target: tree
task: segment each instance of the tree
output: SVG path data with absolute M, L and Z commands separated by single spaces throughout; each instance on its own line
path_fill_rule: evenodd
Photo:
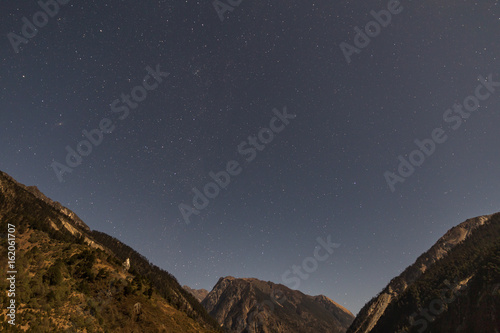
M 44 282 L 48 281 L 49 285 L 53 286 L 61 284 L 63 280 L 63 276 L 62 271 L 63 265 L 61 261 L 58 261 L 48 269 L 46 274 L 44 277 Z

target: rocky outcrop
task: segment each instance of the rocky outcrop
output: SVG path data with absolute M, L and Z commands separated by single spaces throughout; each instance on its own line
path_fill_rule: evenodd
M 492 215 L 487 215 L 469 219 L 455 227 L 451 228 L 448 232 L 437 241 L 435 245 L 417 259 L 414 264 L 405 269 L 399 276 L 391 280 L 381 293 L 366 304 L 361 310 L 352 324 L 347 331 L 349 333 L 366 333 L 371 331 L 384 313 L 389 304 L 402 293 L 425 272 L 432 265 L 442 258 L 459 243 L 467 239 L 471 232 L 489 221 Z
M 295 290 L 290 289 L 283 285 L 251 278 L 239 279 L 232 277 L 226 277 L 220 279 L 211 292 L 205 297 L 202 304 L 213 317 L 229 332 L 259 332 L 266 333 L 270 332 L 289 333 L 297 332 L 306 333 L 317 333 L 326 332 L 330 333 L 345 332 L 354 317 L 349 311 L 324 296 L 309 296 Z
M 23 185 L 17 184 L 25 188 L 25 190 L 33 194 L 37 198 L 52 206 L 52 207 L 68 217 L 75 225 L 87 231 L 90 231 L 90 229 L 74 212 L 67 208 L 63 206 L 58 202 L 54 201 L 47 197 L 35 186 L 29 186 L 27 187 Z
M 48 219 L 55 230 L 65 229 L 77 237 L 83 237 L 85 243 L 94 248 L 104 249 L 87 235 L 90 229 L 73 211 L 63 206 L 58 202 L 52 200 L 46 196 L 35 186 L 26 186 L 17 182 L 7 174 L 0 171 L 0 205 L 2 205 L 0 212 L 0 218 L 8 211 L 12 210 L 14 202 L 22 197 L 24 201 L 28 202 L 30 201 L 34 202 L 39 201 L 49 206 L 54 211 L 54 216 Z

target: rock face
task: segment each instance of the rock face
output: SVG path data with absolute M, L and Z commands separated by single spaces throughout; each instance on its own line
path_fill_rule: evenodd
M 36 186 L 28 186 L 30 187 L 25 187 L 25 189 L 39 199 L 43 201 L 70 218 L 74 224 L 83 229 L 90 232 L 90 229 L 74 212 L 67 208 L 63 206 L 58 202 L 56 202 L 47 197 L 41 192 L 39 190 Z M 25 185 L 17 184 L 23 186 Z
M 191 294 L 201 303 L 203 300 L 208 294 L 209 293 L 208 290 L 204 289 L 193 289 L 186 285 L 184 285 L 183 288 Z
M 58 202 L 52 200 L 39 191 L 36 186 L 26 186 L 19 183 L 7 174 L 1 171 L 0 172 L 0 219 L 6 214 L 15 210 L 19 201 L 34 203 L 38 206 L 42 203 L 46 205 L 52 210 L 52 214 L 46 217 L 50 222 L 53 228 L 57 230 L 65 229 L 77 237 L 82 237 L 87 244 L 94 248 L 104 249 L 103 247 L 92 240 L 88 235 L 91 230 L 73 211 L 63 206 Z
M 266 333 L 270 332 L 287 333 L 317 333 L 326 332 L 330 333 L 345 332 L 354 317 L 351 312 L 324 296 L 309 296 L 298 291 L 292 290 L 283 285 L 251 278 L 245 279 L 239 279 L 232 277 L 226 277 L 220 279 L 214 288 L 204 299 L 202 304 L 213 317 L 229 332 L 253 332 Z
M 124 271 L 128 271 L 130 268 L 130 260 L 128 257 L 123 263 L 122 265 L 124 269 Z
M 412 265 L 407 268 L 397 277 L 391 280 L 389 284 L 375 297 L 363 307 L 352 324 L 347 331 L 349 333 L 366 333 L 371 331 L 376 325 L 379 320 L 384 314 L 388 306 L 404 292 L 411 285 L 421 277 L 431 266 L 444 257 L 459 244 L 467 239 L 471 234 L 471 232 L 481 227 L 491 219 L 492 215 L 487 215 L 469 219 L 455 227 L 452 228 L 443 236 L 426 252 L 419 257 Z

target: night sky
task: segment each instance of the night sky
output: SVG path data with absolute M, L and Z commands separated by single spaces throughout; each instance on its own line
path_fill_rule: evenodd
M 35 1 L 4 0 L 0 5 L 0 169 L 25 185 L 36 185 L 43 193 L 73 210 L 93 229 L 103 231 L 123 241 L 191 287 L 211 289 L 221 276 L 254 277 L 288 285 L 311 295 L 324 294 L 355 313 L 450 228 L 470 217 L 497 212 L 500 192 L 498 131 L 500 118 L 500 1 L 445 0 L 393 1 L 275 1 L 225 0 L 215 3 L 207 1 L 62 1 L 57 7 L 47 7 L 51 15 L 40 14 L 42 7 Z M 328 234 L 336 246 L 325 261 L 312 260 L 320 236 L 326 243 Z M 378 16 L 385 28 L 371 24 L 369 43 L 357 34 L 377 13 L 390 7 L 394 14 Z M 211 198 L 199 199 L 193 207 L 195 191 L 203 191 L 206 185 Z M 305 262 L 310 273 L 292 273 L 292 267 Z M 285 283 L 282 275 L 287 274 L 301 284 Z M 217 187 L 210 174 L 218 174 L 223 188 Z M 397 168 L 411 160 L 419 165 L 410 167 Z M 35 31 L 30 28 L 34 19 L 41 26 Z M 427 145 L 418 152 L 415 140 Z

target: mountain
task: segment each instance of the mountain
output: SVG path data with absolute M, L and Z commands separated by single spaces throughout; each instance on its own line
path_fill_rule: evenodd
M 470 219 L 452 228 L 400 275 L 392 280 L 381 292 L 364 306 L 348 330 L 349 333 L 408 332 L 485 332 L 498 333 L 493 330 L 500 328 L 500 213 L 492 215 L 482 216 Z
M 111 236 L 90 229 L 75 213 L 43 195 L 36 187 L 26 187 L 0 171 L 0 267 L 7 267 L 16 273 L 8 273 L 9 281 L 2 272 L 0 276 L 0 289 L 13 291 L 0 294 L 0 302 L 5 305 L 0 312 L 7 321 L 0 322 L 0 330 L 13 331 L 53 332 L 57 331 L 88 332 L 221 332 L 220 326 L 206 311 L 196 299 L 182 288 L 173 276 L 148 262 L 146 258 Z M 7 304 L 13 304 L 12 310 L 7 310 Z M 130 263 L 130 267 L 125 267 L 124 262 Z
M 355 317 L 346 309 L 324 296 L 309 296 L 280 284 L 275 284 L 271 282 L 266 282 L 251 278 L 239 279 L 232 277 L 221 278 L 201 303 L 207 310 L 228 332 L 289 333 L 295 332 L 306 333 L 317 333 L 326 332 L 331 333 L 344 332 Z
M 200 302 L 202 302 L 204 298 L 209 294 L 208 290 L 204 289 L 193 289 L 188 286 L 184 285 L 183 288 L 190 293 Z
M 309 296 L 280 284 L 251 279 L 221 278 L 211 292 L 181 287 L 175 277 L 151 263 L 143 256 L 117 239 L 104 233 L 90 229 L 75 213 L 47 197 L 35 187 L 25 187 L 0 170 L 0 267 L 8 267 L 16 273 L 0 273 L 0 289 L 10 292 L 0 294 L 0 302 L 5 305 L 0 311 L 5 320 L 0 323 L 0 331 L 71 332 L 222 332 L 221 325 L 226 332 L 285 332 L 289 333 L 352 332 L 384 333 L 389 332 L 475 332 L 500 333 L 500 213 L 470 219 L 451 229 L 375 297 L 366 304 L 355 319 L 351 313 L 325 296 Z M 15 310 L 7 310 L 7 304 L 13 304 Z M 13 327 L 8 321 L 15 321 L 17 326 Z

